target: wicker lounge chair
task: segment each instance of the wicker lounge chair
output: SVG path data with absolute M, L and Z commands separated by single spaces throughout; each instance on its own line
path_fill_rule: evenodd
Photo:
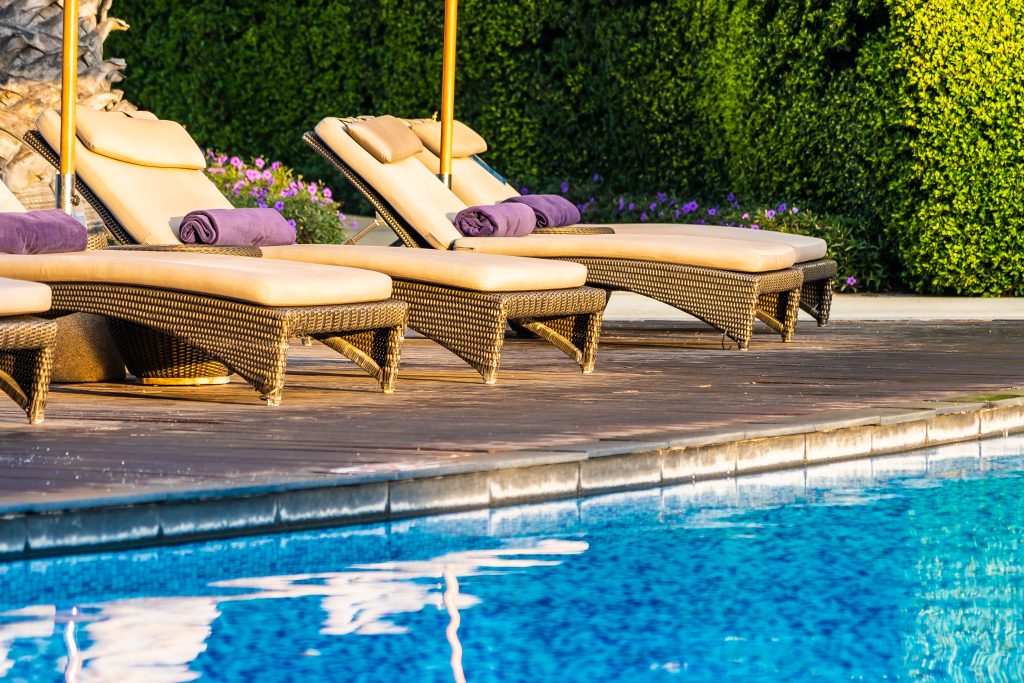
M 588 266 L 587 283 L 611 290 L 629 290 L 666 302 L 705 321 L 735 340 L 742 350 L 748 346 L 756 316 L 789 341 L 795 327 L 803 272 L 790 268 L 797 256 L 791 248 L 780 245 L 744 245 L 738 249 L 730 240 L 589 234 L 606 230 L 583 231 L 582 235 L 540 234 L 548 231 L 520 238 L 464 238 L 450 222 L 455 213 L 467 206 L 446 188 L 418 161 L 408 159 L 382 164 L 348 134 L 348 126 L 364 120 L 327 118 L 303 139 L 339 169 L 372 203 L 380 216 L 408 246 L 510 254 L 569 260 Z
M 103 149 L 96 131 L 117 137 L 123 131 L 125 144 L 131 144 L 132 119 L 118 113 L 91 112 L 80 118 L 77 191 L 95 208 L 116 240 L 123 245 L 139 245 L 137 249 L 175 251 L 207 251 L 315 264 L 353 266 L 389 274 L 394 280 L 394 296 L 409 304 L 409 326 L 453 352 L 479 372 L 487 384 L 496 382 L 507 322 L 519 323 L 563 352 L 589 374 L 594 368 L 602 315 L 607 297 L 602 289 L 584 286 L 587 271 L 578 265 L 504 256 L 481 258 L 468 254 L 416 252 L 379 247 L 357 247 L 337 245 L 293 245 L 270 247 L 210 247 L 180 244 L 176 231 L 180 218 L 190 210 L 231 207 L 215 186 L 200 170 L 202 154 L 181 128 L 178 153 L 189 148 L 201 159 L 189 167 L 169 161 L 162 168 L 126 149 Z M 50 162 L 56 164 L 57 119 L 54 112 L 45 112 L 39 119 L 39 131 L 30 133 L 25 139 Z M 172 133 L 181 127 L 171 121 L 166 123 Z M 83 140 L 84 133 L 93 134 L 87 145 Z
M 252 385 L 269 405 L 277 405 L 281 399 L 289 338 L 312 336 L 347 357 L 376 379 L 386 394 L 393 390 L 407 313 L 406 303 L 391 298 L 391 281 L 383 274 L 364 270 L 261 261 L 209 254 L 164 254 L 90 249 L 85 252 L 33 255 L 0 254 L 0 274 L 16 281 L 0 281 L 0 316 L 42 313 L 51 316 L 79 312 L 106 315 L 128 369 L 144 384 L 202 383 L 205 378 L 226 376 L 234 371 Z M 21 317 L 0 317 L 0 387 L 28 410 L 30 420 L 42 419 L 56 326 L 53 321 Z M 0 206 L 10 211 L 23 209 L 0 182 Z
M 571 234 L 577 227 L 581 232 L 602 226 L 614 234 L 629 235 L 655 235 L 723 238 L 744 241 L 777 243 L 789 246 L 797 251 L 797 260 L 793 267 L 803 272 L 804 280 L 800 301 L 800 307 L 814 317 L 820 326 L 826 324 L 829 317 L 835 276 L 837 268 L 834 260 L 825 258 L 827 245 L 824 240 L 802 235 L 763 230 L 759 231 L 741 230 L 719 226 L 671 223 L 645 223 L 623 224 L 610 223 L 601 225 L 581 224 L 564 230 Z M 487 150 L 487 143 L 479 134 L 459 121 L 454 121 L 452 192 L 468 205 L 476 205 L 497 203 L 519 194 L 517 190 L 483 161 L 479 155 Z M 432 173 L 439 173 L 440 123 L 431 120 L 415 119 L 406 121 L 424 144 L 424 150 L 416 156 Z
M 87 312 L 115 319 L 114 328 L 124 359 L 132 373 L 151 384 L 168 378 L 217 376 L 235 372 L 253 386 L 270 405 L 277 405 L 281 399 L 289 338 L 310 335 L 351 359 L 378 381 L 385 394 L 392 391 L 405 327 L 406 304 L 390 297 L 391 281 L 382 274 L 351 269 L 344 273 L 332 266 L 302 267 L 282 262 L 266 262 L 211 254 L 167 254 L 103 251 L 38 255 L 0 255 L 0 275 L 49 284 L 53 294 L 51 313 Z
M 49 312 L 51 303 L 51 292 L 47 286 L 39 283 L 0 278 L 0 389 L 24 409 L 31 424 L 37 424 L 43 421 L 52 364 L 52 350 L 56 335 L 56 322 L 44 320 L 32 315 Z

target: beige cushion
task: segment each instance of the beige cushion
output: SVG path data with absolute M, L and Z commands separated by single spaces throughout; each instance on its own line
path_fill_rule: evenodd
M 24 212 L 27 210 L 3 182 L 0 182 L 0 212 Z
M 161 168 L 138 165 L 99 155 L 89 150 L 79 140 L 76 144 L 76 172 L 137 241 L 146 244 L 179 244 L 178 231 L 181 220 L 188 212 L 200 209 L 231 208 L 231 204 L 201 170 Z M 54 110 L 43 111 L 37 121 L 38 130 L 51 146 L 58 150 L 60 137 L 60 118 Z M 123 121 L 132 120 L 122 116 Z
M 452 152 L 453 158 L 463 158 L 484 153 L 487 149 L 487 142 L 475 131 L 459 121 L 453 121 Z M 419 138 L 425 147 L 438 157 L 441 155 L 441 121 L 429 121 L 414 124 L 411 129 Z
M 129 116 L 121 112 L 100 111 L 79 107 L 76 116 L 76 132 L 79 139 L 91 151 L 104 156 L 140 165 L 167 168 L 202 169 L 206 167 L 205 156 L 181 124 L 171 121 Z
M 36 282 L 0 278 L 0 316 L 11 316 L 47 312 L 51 306 L 51 290 L 47 285 Z
M 382 163 L 363 148 L 346 131 L 346 124 L 337 118 L 325 118 L 316 127 L 315 132 L 338 156 L 382 196 L 410 224 L 435 248 L 446 249 L 461 236 L 452 223 L 456 214 L 467 206 L 413 157 L 387 164 Z
M 359 269 L 291 263 L 275 260 L 204 254 L 115 251 L 104 250 L 69 254 L 37 255 L 0 255 L 0 276 L 50 283 L 73 282 L 125 284 L 190 292 L 268 306 L 302 306 L 353 303 L 382 300 L 391 296 L 391 280 L 387 275 Z
M 599 224 L 603 227 L 610 227 L 619 235 L 653 235 L 711 237 L 749 241 L 757 243 L 768 242 L 787 245 L 797 252 L 797 263 L 823 258 L 827 250 L 827 242 L 818 238 L 771 231 L 744 230 L 729 227 L 676 224 L 641 223 L 637 224 Z M 452 167 L 452 192 L 468 205 L 493 204 L 519 194 L 512 186 L 498 179 L 472 158 L 455 158 Z M 427 169 L 436 174 L 439 167 L 439 159 L 427 148 L 415 156 Z
M 384 273 L 396 279 L 416 281 L 485 292 L 523 291 L 571 288 L 583 285 L 586 278 L 586 268 L 578 264 L 545 260 L 440 251 L 423 249 L 400 249 L 385 247 L 326 245 L 289 245 L 261 248 L 264 257 L 323 264 L 359 267 Z
M 487 205 L 499 203 L 505 199 L 520 195 L 515 188 L 497 178 L 489 172 L 474 158 L 452 158 L 452 192 L 467 205 Z M 432 174 L 439 174 L 440 160 L 430 150 L 425 149 L 415 156 Z
M 822 239 L 803 235 L 783 233 L 774 231 L 742 229 L 733 227 L 684 224 L 595 224 L 612 228 L 617 235 L 651 235 L 709 237 L 755 243 L 768 243 L 785 245 L 795 250 L 797 263 L 819 259 L 825 256 L 828 244 Z
M 731 240 L 697 237 L 668 237 L 648 235 L 632 236 L 610 235 L 530 235 L 525 237 L 499 238 L 464 237 L 456 241 L 454 249 L 486 253 L 538 257 L 587 257 L 632 259 L 755 273 L 787 268 L 795 262 L 796 251 L 784 245 L 765 243 L 741 243 Z
M 414 155 L 422 149 L 422 143 L 401 120 L 389 115 L 365 119 L 348 125 L 348 133 L 368 152 L 382 163 L 394 163 Z

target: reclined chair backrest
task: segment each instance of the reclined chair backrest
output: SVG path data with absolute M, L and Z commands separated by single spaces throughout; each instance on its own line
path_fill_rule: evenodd
M 181 125 L 175 122 L 160 120 L 147 112 L 104 112 L 80 108 L 77 115 L 76 138 L 76 173 L 107 208 L 134 241 L 143 244 L 179 244 L 178 231 L 182 218 L 190 211 L 201 209 L 232 208 L 230 203 L 203 171 L 206 165 L 204 154 Z M 37 129 L 52 148 L 59 149 L 60 119 L 55 110 L 45 110 L 37 120 Z
M 510 197 L 519 196 L 519 192 L 491 169 L 478 156 L 487 151 L 487 142 L 475 131 L 459 121 L 454 121 L 453 130 L 452 159 L 452 187 L 455 194 L 470 205 L 484 205 L 498 203 Z M 440 123 L 428 120 L 409 120 L 410 128 L 421 140 L 425 149 L 415 157 L 432 173 L 439 173 L 440 161 Z
M 353 119 L 324 118 L 316 127 L 315 132 L 345 164 L 377 192 L 408 226 L 434 248 L 446 249 L 462 236 L 455 228 L 452 221 L 457 213 L 466 207 L 465 203 L 440 182 L 416 157 L 423 149 L 419 140 L 402 121 L 390 116 Z

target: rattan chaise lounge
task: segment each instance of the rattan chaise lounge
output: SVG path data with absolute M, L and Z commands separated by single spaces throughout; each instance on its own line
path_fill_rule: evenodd
M 668 303 L 705 321 L 735 340 L 741 349 L 748 346 L 757 317 L 789 340 L 795 327 L 803 272 L 791 267 L 797 258 L 793 249 L 781 244 L 742 244 L 720 239 L 586 234 L 603 230 L 591 230 L 575 235 L 537 233 L 517 238 L 467 238 L 457 233 L 450 219 L 467 205 L 447 189 L 414 157 L 382 163 L 348 134 L 348 128 L 371 117 L 347 119 L 326 118 L 303 139 L 341 171 L 374 206 L 382 220 L 396 232 L 406 246 L 473 251 L 479 253 L 501 253 L 572 261 L 587 266 L 587 283 L 610 290 L 629 290 Z
M 271 406 L 280 402 L 290 337 L 311 336 L 351 359 L 378 381 L 385 393 L 392 391 L 406 319 L 406 304 L 390 297 L 390 280 L 381 274 L 353 269 L 347 275 L 332 267 L 297 267 L 293 264 L 206 254 L 166 254 L 102 251 L 40 255 L 0 255 L 0 275 L 49 284 L 53 294 L 51 314 L 82 312 L 103 315 L 118 322 L 114 329 L 126 364 L 134 375 L 153 384 L 169 378 L 219 376 L 235 372 L 252 385 Z
M 85 112 L 79 118 L 77 190 L 97 211 L 114 238 L 123 245 L 138 245 L 139 249 L 173 251 L 205 251 L 313 264 L 355 266 L 389 274 L 394 280 L 394 296 L 409 304 L 409 326 L 455 353 L 480 373 L 486 383 L 493 383 L 497 377 L 507 322 L 515 322 L 532 331 L 574 360 L 585 373 L 593 372 L 606 293 L 599 288 L 585 287 L 586 269 L 574 264 L 501 256 L 480 258 L 473 255 L 334 245 L 292 245 L 269 247 L 200 247 L 180 244 L 176 231 L 182 216 L 190 210 L 231 207 L 201 169 L 206 165 L 202 153 L 179 125 L 169 121 L 130 117 L 119 113 Z M 38 119 L 39 130 L 25 137 L 30 145 L 56 165 L 57 117 L 51 110 Z M 169 143 L 158 149 L 142 144 L 132 147 L 140 123 L 161 125 L 172 135 L 178 135 L 177 148 L 168 152 Z
M 0 389 L 24 409 L 31 424 L 37 424 L 43 421 L 52 364 L 52 350 L 57 330 L 56 322 L 32 316 L 50 311 L 51 294 L 48 286 L 38 283 L 0 278 Z
M 52 350 L 57 331 L 55 322 L 38 318 L 33 315 L 49 312 L 51 304 L 51 291 L 45 284 L 0 278 L 0 389 L 24 409 L 31 424 L 37 424 L 43 421 L 52 365 Z M 21 212 L 26 210 L 5 185 L 0 181 L 0 212 Z
M 793 267 L 802 271 L 804 280 L 799 305 L 814 318 L 820 326 L 826 324 L 829 318 L 837 266 L 834 260 L 825 258 L 828 245 L 824 240 L 803 235 L 764 230 L 740 230 L 721 226 L 652 222 L 627 224 L 613 223 L 601 224 L 614 234 L 713 237 L 736 240 L 785 244 L 797 251 L 797 260 Z M 493 204 L 520 194 L 517 190 L 483 161 L 480 157 L 489 147 L 486 142 L 476 131 L 456 120 L 453 127 L 452 192 L 468 205 Z M 439 173 L 440 124 L 434 120 L 406 120 L 424 144 L 424 150 L 416 157 L 433 173 Z M 582 224 L 576 227 L 585 230 L 599 226 Z
M 37 312 L 52 316 L 81 311 L 107 316 L 129 371 L 145 384 L 194 383 L 235 372 L 252 385 L 271 406 L 280 403 L 289 338 L 309 335 L 346 356 L 377 380 L 385 393 L 392 392 L 405 328 L 407 304 L 391 297 L 391 278 L 372 271 L 248 259 L 212 254 L 169 254 L 92 250 L 82 252 L 32 255 L 0 254 L 0 276 L 17 279 L 11 298 L 0 288 L 0 314 Z M 0 319 L 0 367 L 11 379 L 0 377 L 0 386 L 40 420 L 49 370 L 49 348 L 55 336 L 54 322 L 24 318 Z

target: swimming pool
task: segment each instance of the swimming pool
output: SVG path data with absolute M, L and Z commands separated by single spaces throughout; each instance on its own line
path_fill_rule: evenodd
M 1024 680 L 1024 438 L 959 445 L 912 455 L 717 482 L 365 526 L 130 551 L 0 564 L 0 679 L 12 681 L 63 681 L 66 668 L 70 680 L 163 683 L 182 681 L 452 681 L 531 681 L 585 681 Z

